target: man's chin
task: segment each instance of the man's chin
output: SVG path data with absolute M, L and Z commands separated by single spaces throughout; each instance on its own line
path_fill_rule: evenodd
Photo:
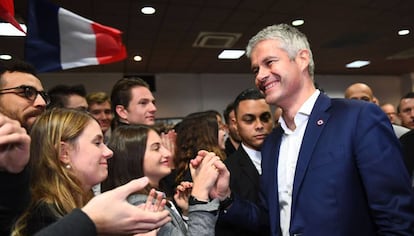
M 153 119 L 147 119 L 146 121 L 146 125 L 154 125 L 155 124 L 155 120 Z
M 28 117 L 25 122 L 24 127 L 25 125 L 25 128 L 30 130 L 37 118 L 38 117 L 35 117 L 31 116 L 33 117 Z

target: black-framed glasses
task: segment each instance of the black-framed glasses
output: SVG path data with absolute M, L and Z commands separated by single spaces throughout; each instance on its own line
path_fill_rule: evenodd
M 27 99 L 33 102 L 34 101 L 35 101 L 39 93 L 41 97 L 42 97 L 46 104 L 47 106 L 50 102 L 50 98 L 48 94 L 44 91 L 39 91 L 35 88 L 31 86 L 26 85 L 22 85 L 20 86 L 11 88 L 1 89 L 0 91 L 0 95 L 2 94 L 13 93 L 26 98 Z M 17 90 L 15 91 L 9 91 L 11 90 Z

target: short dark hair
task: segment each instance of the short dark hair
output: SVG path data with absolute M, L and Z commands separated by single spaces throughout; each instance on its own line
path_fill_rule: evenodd
M 127 108 L 129 103 L 132 97 L 131 90 L 131 89 L 135 87 L 145 87 L 149 89 L 149 84 L 142 79 L 137 77 L 133 77 L 135 78 L 123 78 L 117 81 L 113 87 L 112 90 L 110 99 L 112 104 L 112 111 L 115 117 L 114 118 L 115 123 L 119 120 L 119 116 L 116 111 L 116 107 L 117 105 L 121 105 Z
M 55 107 L 66 107 L 66 106 L 68 102 L 68 97 L 71 95 L 78 95 L 84 97 L 86 97 L 86 91 L 85 87 L 81 84 L 77 85 L 70 86 L 66 85 L 58 85 L 52 88 L 48 91 L 48 93 L 51 99 L 51 103 L 48 105 L 48 109 Z
M 254 88 L 250 88 L 241 92 L 236 98 L 234 102 L 234 109 L 236 116 L 237 114 L 237 113 L 239 105 L 240 102 L 246 100 L 254 100 L 265 99 L 265 97 L 258 89 Z
M 410 98 L 414 98 L 414 92 L 409 92 L 406 94 L 402 97 L 401 96 L 400 102 L 397 107 L 397 113 L 400 113 L 400 106 L 401 100 Z
M 234 102 L 230 102 L 232 103 L 229 103 L 223 112 L 223 116 L 226 124 L 229 125 L 230 123 L 230 119 L 229 115 L 233 110 L 234 112 Z
M 24 61 L 17 59 L 12 59 L 10 60 L 0 60 L 0 86 L 2 83 L 2 75 L 7 72 L 21 72 L 31 74 L 37 77 L 36 69 L 30 64 Z

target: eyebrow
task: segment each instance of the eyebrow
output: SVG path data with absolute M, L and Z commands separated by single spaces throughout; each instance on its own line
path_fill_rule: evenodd
M 103 135 L 99 134 L 98 134 L 92 139 L 96 139 L 103 140 Z
M 161 145 L 161 143 L 160 142 L 157 142 L 153 143 L 149 146 L 152 148 L 160 147 Z
M 142 98 L 138 100 L 140 101 L 138 102 L 146 101 L 146 102 L 150 101 L 151 102 L 155 102 L 155 98 Z

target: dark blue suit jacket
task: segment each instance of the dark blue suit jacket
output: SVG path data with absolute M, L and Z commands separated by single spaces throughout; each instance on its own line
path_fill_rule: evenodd
M 341 99 L 331 99 L 322 93 L 318 98 L 309 118 L 299 154 L 295 175 L 292 200 L 292 212 L 290 230 L 291 235 L 314 236 L 329 236 L 340 235 L 344 236 L 399 235 L 414 235 L 414 194 L 407 171 L 404 165 L 399 143 L 385 114 L 376 105 L 365 102 Z M 269 224 L 271 228 L 271 235 L 280 235 L 277 173 L 279 150 L 283 130 L 279 127 L 268 136 L 262 149 L 261 201 L 260 206 L 237 198 L 224 217 L 234 220 L 254 228 Z

